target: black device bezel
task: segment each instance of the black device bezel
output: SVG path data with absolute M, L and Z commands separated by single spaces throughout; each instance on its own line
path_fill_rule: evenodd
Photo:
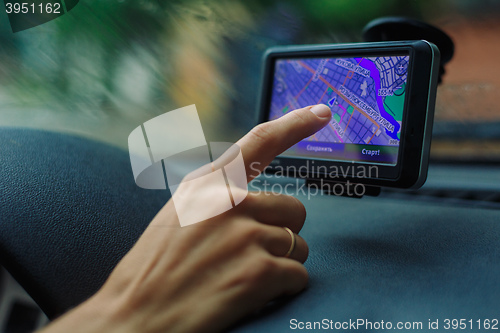
M 360 183 L 375 186 L 405 188 L 417 188 L 423 185 L 427 176 L 428 163 L 438 77 L 440 56 L 438 48 L 433 44 L 426 41 L 403 41 L 399 42 L 384 42 L 318 45 L 284 46 L 271 48 L 264 54 L 260 101 L 258 105 L 258 123 L 269 121 L 270 106 L 274 73 L 274 66 L 277 59 L 304 58 L 335 58 L 368 57 L 399 55 L 410 55 L 403 118 L 400 137 L 400 143 L 397 162 L 395 166 L 384 164 L 359 161 L 346 161 L 318 159 L 307 157 L 295 157 L 279 155 L 265 171 L 271 173 L 287 171 L 287 176 L 304 178 L 316 180 L 322 179 L 331 181 Z M 377 177 L 355 177 L 338 175 L 333 178 L 327 174 L 311 171 L 304 173 L 296 171 L 307 169 L 310 165 L 312 159 L 316 170 L 321 170 L 320 166 L 325 166 L 329 171 L 332 166 L 346 169 L 351 166 L 355 168 L 377 166 Z

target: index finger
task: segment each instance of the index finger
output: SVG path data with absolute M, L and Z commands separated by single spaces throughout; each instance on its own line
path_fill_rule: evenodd
M 250 181 L 261 173 L 275 157 L 301 140 L 315 133 L 322 128 L 327 125 L 331 118 L 331 111 L 329 107 L 323 104 L 314 105 L 292 111 L 277 119 L 260 124 L 254 128 L 236 143 L 240 147 L 243 157 L 247 174 L 247 180 Z

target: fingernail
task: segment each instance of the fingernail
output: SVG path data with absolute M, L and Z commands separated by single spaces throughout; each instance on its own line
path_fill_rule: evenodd
M 314 106 L 309 110 L 312 112 L 317 116 L 321 118 L 329 118 L 331 115 L 331 111 L 329 107 L 324 104 L 319 104 Z

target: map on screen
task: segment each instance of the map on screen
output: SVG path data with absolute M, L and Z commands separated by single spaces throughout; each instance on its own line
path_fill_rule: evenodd
M 328 105 L 332 111 L 332 120 L 325 128 L 288 150 L 286 154 L 313 156 L 321 155 L 323 157 L 357 161 L 367 161 L 396 164 L 403 116 L 409 55 L 396 56 L 353 58 L 325 58 L 277 59 L 275 65 L 269 119 L 275 119 L 295 109 L 321 103 Z

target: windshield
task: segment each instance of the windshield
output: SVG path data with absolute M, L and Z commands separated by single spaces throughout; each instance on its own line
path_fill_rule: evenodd
M 455 57 L 445 66 L 446 72 L 438 89 L 432 153 L 433 160 L 470 161 L 500 161 L 500 110 L 498 99 L 500 83 L 500 3 L 486 0 L 419 0 L 401 2 L 393 0 L 318 1 L 194 1 L 105 1 L 90 0 L 79 2 L 71 11 L 47 23 L 13 34 L 6 11 L 0 12 L 0 126 L 25 126 L 81 134 L 126 148 L 128 134 L 138 125 L 155 116 L 182 106 L 196 104 L 208 141 L 234 141 L 254 125 L 260 75 L 261 56 L 267 48 L 276 45 L 354 42 L 362 41 L 361 31 L 370 20 L 383 16 L 405 16 L 420 19 L 437 26 L 451 36 L 455 44 Z

